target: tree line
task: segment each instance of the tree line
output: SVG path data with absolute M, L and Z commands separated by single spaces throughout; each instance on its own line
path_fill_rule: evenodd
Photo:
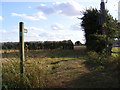
M 71 50 L 74 49 L 74 45 L 72 41 L 70 40 L 64 40 L 62 41 L 43 41 L 45 42 L 39 41 L 35 41 L 27 42 L 23 43 L 25 44 L 25 49 L 32 50 L 47 49 L 67 49 Z M 2 49 L 9 50 L 19 50 L 19 42 L 4 42 L 6 43 L 1 43 L 2 45 Z

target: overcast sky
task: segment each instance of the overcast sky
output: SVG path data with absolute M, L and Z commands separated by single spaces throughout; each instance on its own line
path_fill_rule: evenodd
M 2 12 L 0 12 L 0 22 L 2 25 L 2 27 L 0 27 L 0 33 L 2 36 L 2 38 L 0 38 L 0 42 L 12 42 L 10 41 L 18 42 L 19 40 L 19 26 L 18 28 L 19 22 L 24 22 L 25 29 L 28 29 L 28 33 L 25 33 L 25 41 L 53 41 L 68 40 L 72 40 L 73 42 L 77 41 L 81 41 L 83 44 L 85 41 L 84 36 L 84 32 L 83 32 L 81 27 L 80 26 L 81 20 L 80 20 L 76 17 L 82 17 L 82 13 L 80 13 L 86 9 L 91 7 L 96 8 L 99 10 L 101 0 L 27 0 L 2 0 L 2 1 L 0 4 L 0 9 L 2 9 Z M 115 18 L 118 19 L 118 1 L 120 0 L 108 0 L 108 2 L 106 5 L 106 9 L 108 9 L 109 10 L 111 15 Z

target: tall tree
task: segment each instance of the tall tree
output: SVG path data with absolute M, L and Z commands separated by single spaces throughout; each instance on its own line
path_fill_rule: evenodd
M 111 43 L 116 32 L 115 32 L 117 25 L 117 20 L 114 20 L 112 16 L 110 14 L 109 15 L 107 10 L 106 12 L 106 23 L 103 24 L 105 25 L 101 25 L 100 23 L 100 19 L 101 15 L 100 11 L 97 11 L 99 10 L 92 8 L 94 9 L 89 9 L 84 12 L 83 13 L 83 17 L 81 18 L 82 22 L 81 26 L 83 27 L 85 34 L 86 41 L 86 45 L 88 49 L 88 50 L 92 50 L 98 52 L 102 52 L 106 47 L 106 37 L 108 37 L 109 41 L 108 39 L 108 44 L 113 44 Z M 103 30 L 102 32 L 103 28 L 102 30 L 103 27 L 106 33 L 106 35 L 103 35 Z
M 77 46 L 79 46 L 83 44 L 79 41 L 76 41 L 75 44 Z

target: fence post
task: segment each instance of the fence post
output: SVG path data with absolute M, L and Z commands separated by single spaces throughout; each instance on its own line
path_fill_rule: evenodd
M 19 40 L 20 46 L 20 73 L 23 74 L 24 70 L 24 58 L 25 60 L 24 53 L 24 24 L 25 23 L 21 22 L 19 24 L 19 38 L 20 42 Z

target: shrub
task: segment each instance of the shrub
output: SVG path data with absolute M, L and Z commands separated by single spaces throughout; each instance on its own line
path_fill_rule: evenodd
M 88 57 L 87 64 L 88 62 L 88 65 L 92 66 L 93 69 L 102 70 L 100 69 L 111 68 L 118 68 L 119 58 L 120 57 L 107 56 L 103 51 L 102 54 L 98 53 L 94 51 L 91 51 L 87 53 Z

